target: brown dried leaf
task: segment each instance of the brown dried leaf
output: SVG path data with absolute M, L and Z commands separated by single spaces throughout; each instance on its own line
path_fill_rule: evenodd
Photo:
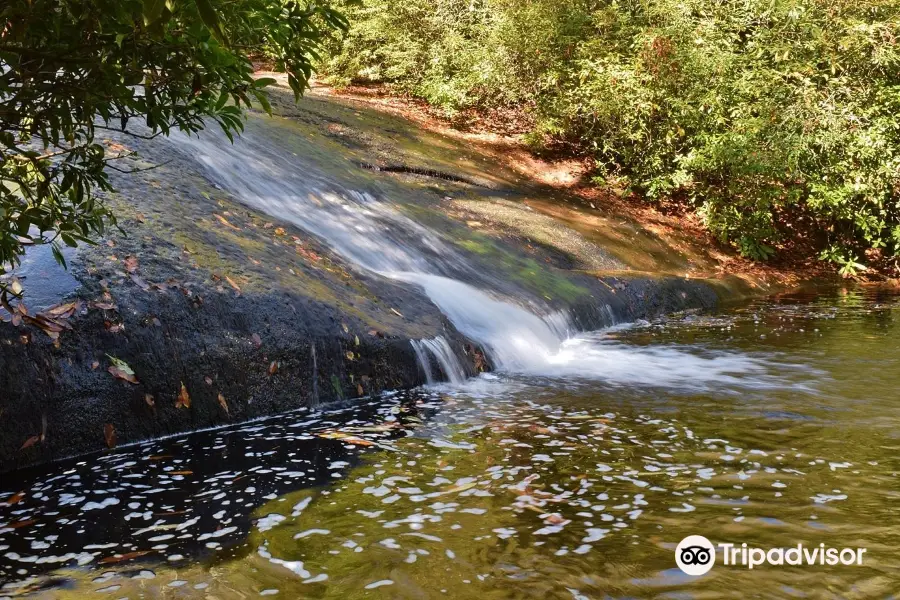
M 137 378 L 133 373 L 129 373 L 114 365 L 109 367 L 108 368 L 108 372 L 113 376 L 117 378 L 128 382 L 133 384 L 137 384 L 138 382 Z
M 38 316 L 53 319 L 69 319 L 78 309 L 81 302 L 72 302 L 70 303 L 60 304 L 49 308 L 41 312 Z
M 176 408 L 190 408 L 191 404 L 191 400 L 186 387 L 182 381 L 181 383 L 181 388 L 177 398 L 176 404 Z
M 218 214 L 214 213 L 214 215 L 218 221 L 227 227 L 234 230 L 238 231 L 242 230 L 240 228 L 235 226 L 229 222 L 226 218 Z
M 137 213 L 136 218 L 138 222 L 143 223 L 144 223 L 145 219 L 145 217 L 143 213 Z M 159 184 L 155 182 L 151 182 L 157 184 L 153 187 L 159 187 Z
M 218 395 L 218 401 L 219 405 L 223 408 L 223 410 L 227 413 L 225 414 L 230 416 L 230 411 L 226 400 L 224 396 L 220 393 Z
M 117 306 L 113 303 L 109 302 L 94 302 L 90 304 L 95 308 L 103 310 L 116 310 Z
M 104 436 L 107 446 L 111 449 L 116 447 L 117 443 L 117 435 L 115 429 L 113 425 L 107 422 L 104 427 Z
M 359 396 L 363 396 L 364 394 L 364 389 L 362 385 L 361 384 L 357 384 L 357 391 Z
M 139 264 L 136 256 L 130 255 L 123 260 L 126 270 L 130 273 L 135 273 L 138 269 Z
M 279 363 L 276 361 L 272 361 L 269 366 L 268 370 L 268 374 L 271 376 L 276 374 L 278 371 L 279 367 Z
M 6 501 L 7 505 L 12 505 L 16 504 L 22 500 L 25 496 L 25 492 L 21 491 L 9 497 Z
M 241 289 L 236 282 L 229 277 L 225 276 L 226 281 L 230 284 L 229 285 L 239 293 L 241 293 Z
M 155 402 L 154 397 L 150 394 L 145 394 L 145 395 L 144 399 L 146 404 L 151 408 L 155 410 Z
M 40 441 L 40 435 L 36 435 L 27 439 L 20 448 L 20 452 L 34 445 Z
M 277 227 L 274 231 L 274 233 L 278 236 L 282 236 L 286 235 L 286 233 L 285 229 L 281 227 Z

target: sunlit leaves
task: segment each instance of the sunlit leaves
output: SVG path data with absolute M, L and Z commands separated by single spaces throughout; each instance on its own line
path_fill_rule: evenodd
M 106 129 L 127 129 L 130 134 L 148 137 L 178 129 L 193 133 L 214 122 L 231 138 L 242 129 L 242 110 L 255 103 L 268 112 L 272 110 L 262 90 L 274 81 L 269 78 L 254 80 L 250 56 L 270 56 L 287 75 L 296 94 L 306 87 L 317 51 L 333 29 L 347 24 L 326 2 L 286 0 L 246 0 L 238 3 L 219 0 L 74 0 L 62 4 L 48 0 L 11 0 L 0 7 L 0 21 L 3 25 L 0 58 L 5 70 L 0 79 L 0 275 L 17 263 L 27 243 L 52 243 L 54 257 L 65 266 L 66 259 L 60 248 L 88 243 L 116 223 L 114 215 L 105 207 L 101 193 L 111 191 L 107 171 L 111 158 L 95 138 Z
M 187 389 L 183 381 L 180 386 L 180 390 L 177 397 L 175 406 L 178 408 L 191 408 L 191 399 Z

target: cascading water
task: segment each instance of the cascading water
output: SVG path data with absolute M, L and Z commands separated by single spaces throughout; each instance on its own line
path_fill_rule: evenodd
M 540 315 L 462 281 L 480 278 L 463 257 L 433 232 L 367 192 L 345 190 L 339 183 L 305 164 L 303 159 L 279 144 L 279 135 L 269 130 L 273 125 L 251 117 L 239 141 L 233 145 L 219 132 L 207 131 L 198 138 L 176 133 L 173 138 L 204 166 L 212 180 L 247 205 L 292 223 L 320 237 L 339 253 L 360 267 L 386 277 L 419 286 L 461 332 L 484 345 L 495 366 L 502 370 L 527 370 L 556 353 L 571 329 L 565 314 L 548 312 Z M 438 358 L 433 347 L 426 344 L 425 350 L 439 360 L 452 358 L 453 352 Z M 458 364 L 444 373 L 449 377 L 464 371 Z
M 567 314 L 531 306 L 529 310 L 490 289 L 489 281 L 439 235 L 368 192 L 347 190 L 342 182 L 332 178 L 303 156 L 291 151 L 292 128 L 277 117 L 269 119 L 251 116 L 240 139 L 232 144 L 219 131 L 207 130 L 198 137 L 175 133 L 171 138 L 204 167 L 211 181 L 228 191 L 244 204 L 291 223 L 315 235 L 360 268 L 385 277 L 419 286 L 460 332 L 483 345 L 496 370 L 547 376 L 606 378 L 658 379 L 664 382 L 698 382 L 705 377 L 716 380 L 729 373 L 758 371 L 760 365 L 747 356 L 729 356 L 682 361 L 684 353 L 675 350 L 642 357 L 639 349 L 624 351 L 622 347 L 587 336 L 571 337 L 575 334 Z M 429 383 L 435 380 L 431 357 L 450 381 L 462 381 L 465 373 L 445 339 L 420 340 L 413 345 Z M 479 288 L 462 280 L 479 282 Z
M 412 340 L 412 345 L 416 353 L 418 361 L 424 372 L 429 385 L 436 383 L 431 364 L 432 356 L 437 362 L 445 376 L 453 384 L 461 384 L 466 378 L 466 374 L 449 344 L 444 337 L 439 336 L 432 339 Z

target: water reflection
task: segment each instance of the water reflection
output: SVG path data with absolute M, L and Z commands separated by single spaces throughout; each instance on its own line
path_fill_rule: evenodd
M 895 514 L 900 346 L 896 343 L 898 306 L 895 298 L 853 294 L 830 299 L 787 298 L 710 317 L 691 317 L 610 333 L 604 343 L 651 352 L 669 346 L 763 356 L 796 366 L 765 373 L 773 385 L 742 385 L 740 380 L 697 388 L 586 384 L 561 378 L 484 376 L 457 387 L 421 390 L 322 413 L 302 412 L 236 428 L 162 441 L 75 463 L 3 478 L 0 508 L 0 594 L 51 598 L 142 597 L 432 598 L 682 598 L 733 597 L 735 590 L 752 590 L 754 597 L 887 598 L 897 587 Z M 868 548 L 864 566 L 745 569 L 717 566 L 703 578 L 689 578 L 674 568 L 674 546 L 688 534 L 769 548 L 805 544 Z

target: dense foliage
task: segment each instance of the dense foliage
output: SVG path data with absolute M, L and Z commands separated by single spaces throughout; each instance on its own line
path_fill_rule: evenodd
M 0 275 L 19 260 L 25 243 L 53 243 L 56 257 L 62 262 L 59 244 L 75 245 L 89 241 L 114 219 L 95 192 L 110 189 L 106 170 L 113 167 L 95 136 L 104 129 L 125 129 L 131 119 L 133 135 L 153 136 L 174 128 L 190 131 L 202 129 L 205 117 L 215 121 L 230 135 L 241 127 L 241 109 L 253 100 L 267 106 L 262 90 L 271 80 L 254 80 L 249 56 L 266 54 L 289 75 L 289 82 L 297 95 L 305 88 L 317 50 L 333 28 L 345 28 L 346 20 L 326 3 L 312 0 L 61 0 L 6 0 L 0 7 Z
M 552 143 L 594 158 L 599 181 L 616 182 L 651 199 L 667 198 L 694 205 L 714 234 L 752 258 L 766 259 L 779 244 L 803 238 L 850 273 L 866 263 L 896 264 L 900 253 L 900 3 L 892 0 L 445 0 L 364 0 L 363 5 L 345 7 L 353 27 L 341 43 L 333 45 L 324 69 L 336 84 L 362 80 L 387 82 L 446 109 L 513 104 L 530 110 L 538 123 L 529 138 L 538 145 Z

